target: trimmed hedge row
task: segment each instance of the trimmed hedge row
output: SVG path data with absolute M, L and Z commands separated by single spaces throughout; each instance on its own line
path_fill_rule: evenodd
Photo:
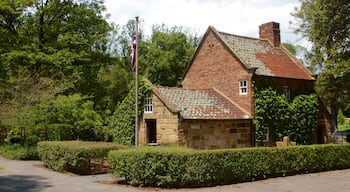
M 202 150 L 202 151 L 180 148 L 154 147 L 135 148 L 115 151 L 111 151 L 108 156 L 108 160 L 112 174 L 118 177 L 125 177 L 126 183 L 136 186 L 182 187 L 188 187 L 209 186 L 234 183 L 279 176 L 316 172 L 339 169 L 350 168 L 350 145 L 313 145 L 311 146 L 300 146 L 281 148 L 255 148 L 239 149 L 217 150 Z
M 65 170 L 80 174 L 88 174 L 101 173 L 101 171 L 94 171 L 93 168 L 99 165 L 103 166 L 104 161 L 111 150 L 126 148 L 125 146 L 113 143 L 103 142 L 96 142 L 74 141 L 43 141 L 38 143 L 38 150 L 39 156 L 45 166 L 52 169 L 57 171 L 61 171 Z M 107 171 L 105 169 L 102 173 Z

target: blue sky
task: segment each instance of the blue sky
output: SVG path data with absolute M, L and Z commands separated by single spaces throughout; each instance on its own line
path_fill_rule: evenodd
M 295 19 L 291 14 L 295 8 L 300 6 L 299 0 L 105 0 L 105 4 L 107 8 L 107 13 L 111 14 L 109 21 L 122 25 L 126 24 L 129 19 L 134 19 L 136 15 L 142 19 L 141 23 L 142 27 L 146 33 L 151 31 L 152 24 L 164 24 L 168 26 L 184 26 L 201 35 L 205 32 L 209 25 L 214 26 L 217 30 L 238 35 L 253 37 L 258 37 L 258 26 L 266 22 L 275 21 L 280 23 L 281 34 L 282 42 L 286 42 L 294 44 L 306 45 L 306 41 L 300 35 L 296 35 L 293 31 L 294 26 L 290 24 L 291 21 L 295 23 Z

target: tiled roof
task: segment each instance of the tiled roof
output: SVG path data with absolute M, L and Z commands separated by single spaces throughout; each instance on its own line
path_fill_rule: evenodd
M 176 109 L 184 119 L 241 119 L 250 118 L 248 114 L 247 114 L 242 110 L 213 89 L 203 90 L 185 90 L 180 88 L 170 87 L 157 86 L 157 88 L 164 98 L 169 102 L 176 107 Z
M 214 30 L 216 33 L 226 44 L 239 59 L 249 68 L 256 68 L 256 74 L 259 75 L 277 77 L 290 78 L 310 80 L 314 80 L 312 74 L 284 50 L 280 47 L 276 47 L 271 44 L 268 40 L 252 38 L 234 35 L 221 32 L 218 32 Z

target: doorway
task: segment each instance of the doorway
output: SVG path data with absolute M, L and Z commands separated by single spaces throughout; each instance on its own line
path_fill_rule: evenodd
M 156 119 L 148 119 L 144 120 L 146 121 L 146 133 L 147 143 L 157 143 L 157 138 L 156 123 Z

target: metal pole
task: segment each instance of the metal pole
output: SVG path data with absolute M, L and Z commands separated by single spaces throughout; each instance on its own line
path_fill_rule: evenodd
M 139 17 L 137 16 L 135 17 L 136 19 L 135 29 L 136 33 L 136 43 L 135 66 L 136 64 L 135 69 L 135 146 L 138 146 L 138 123 L 139 125 L 138 118 L 138 19 Z

